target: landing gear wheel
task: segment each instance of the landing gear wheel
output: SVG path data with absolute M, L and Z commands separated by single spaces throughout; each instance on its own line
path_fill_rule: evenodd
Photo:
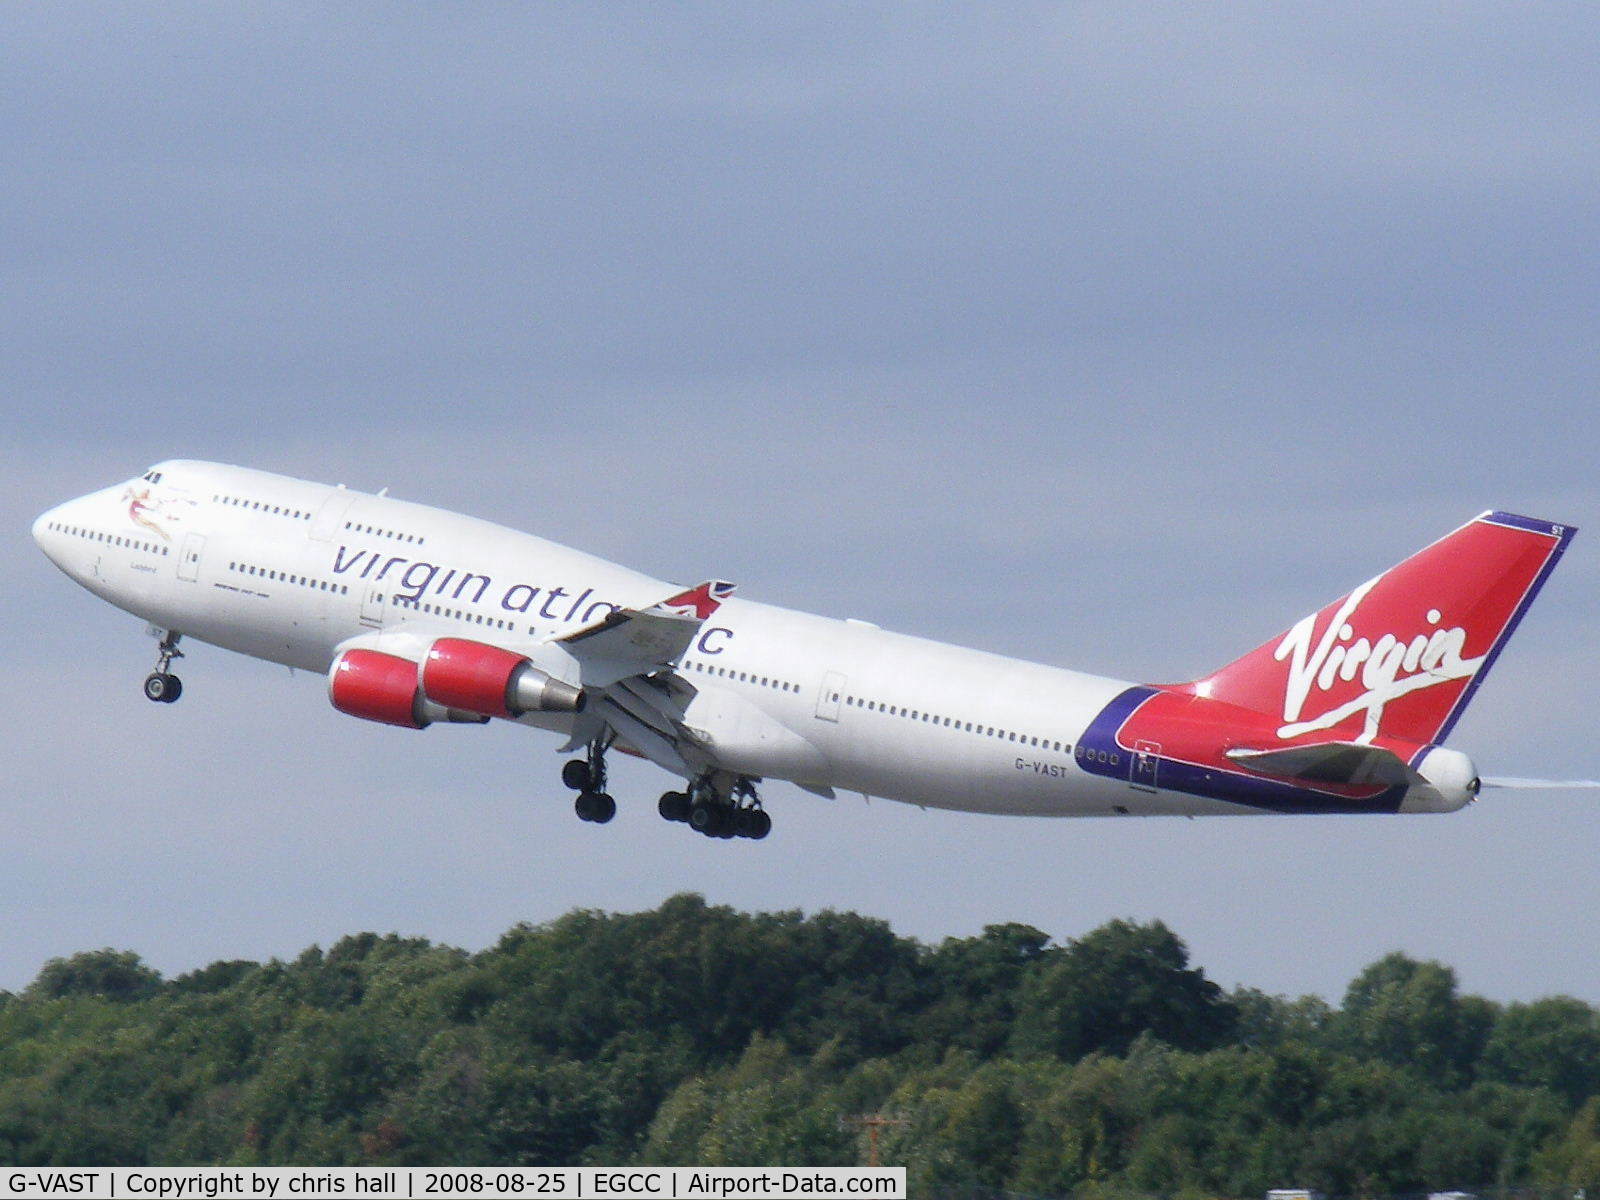
M 143 686 L 144 696 L 153 702 L 173 703 L 181 696 L 182 690 L 181 680 L 176 676 L 163 671 L 151 673 L 145 680 Z
M 663 818 L 686 823 L 704 836 L 723 839 L 740 838 L 759 840 L 771 834 L 772 821 L 763 808 L 755 786 L 758 781 L 750 777 L 730 777 L 726 774 L 708 773 L 692 780 L 687 793 L 669 792 L 661 797 L 658 810 Z
M 707 836 L 715 836 L 715 830 L 718 823 L 720 806 L 701 800 L 691 804 L 687 816 L 687 823 L 696 831 Z
M 608 772 L 607 772 L 605 756 L 611 742 L 602 736 L 588 744 L 586 758 L 569 760 L 562 767 L 561 778 L 564 785 L 585 794 L 594 795 L 605 795 Z M 583 816 L 585 807 L 583 794 L 577 800 L 578 815 Z M 584 816 L 585 821 L 592 818 Z
M 581 820 L 599 824 L 608 823 L 616 815 L 616 803 L 609 794 L 584 791 L 578 795 L 574 805 L 576 813 Z
M 663 819 L 675 822 L 685 822 L 689 819 L 690 797 L 684 792 L 668 791 L 661 796 L 658 805 L 658 812 Z
M 156 668 L 144 681 L 143 690 L 146 697 L 153 702 L 173 703 L 182 695 L 182 685 L 177 676 L 170 673 L 172 661 L 185 655 L 177 646 L 182 636 L 178 631 L 168 630 L 161 633 L 158 645 L 158 662 Z
M 764 839 L 771 831 L 771 818 L 764 810 L 751 808 L 738 810 L 736 817 L 736 832 L 738 836 L 753 840 Z

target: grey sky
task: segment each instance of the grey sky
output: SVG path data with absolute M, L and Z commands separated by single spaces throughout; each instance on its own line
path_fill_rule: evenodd
M 1600 572 L 1595 396 L 1600 374 L 1600 96 L 1592 5 L 1309 6 L 1137 4 L 1010 6 L 195 6 L 10 6 L 0 16 L 0 391 L 6 407 L 3 590 L 13 681 L 0 835 L 0 987 L 20 987 L 47 957 L 107 944 L 134 948 L 169 973 L 222 957 L 282 955 L 360 928 L 396 929 L 471 946 L 578 905 L 637 908 L 689 887 L 742 907 L 855 907 L 927 939 L 1025 919 L 1064 939 L 1117 915 L 1166 918 L 1222 982 L 1335 994 L 1360 966 L 1395 946 L 1456 965 L 1467 987 L 1504 999 L 1565 990 L 1599 1003 L 1600 801 L 1584 796 L 1494 796 L 1454 818 L 1031 823 L 768 790 L 778 831 L 763 845 L 708 843 L 654 817 L 664 775 L 630 763 L 617 772 L 622 815 L 604 830 L 574 820 L 550 739 L 502 728 L 399 733 L 336 715 L 317 681 L 198 646 L 184 665 L 185 702 L 152 707 L 137 692 L 153 655 L 139 624 L 74 588 L 26 538 L 38 510 L 173 455 L 219 458 L 394 493 L 495 518 L 684 582 L 720 573 L 751 596 L 1125 678 L 1186 678 L 1228 659 L 1487 506 L 1587 525 L 1453 738 L 1488 774 L 1597 774 L 1594 603 Z

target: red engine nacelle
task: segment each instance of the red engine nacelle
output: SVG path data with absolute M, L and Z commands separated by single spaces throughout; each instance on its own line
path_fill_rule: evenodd
M 335 708 L 349 715 L 398 726 L 421 729 L 431 723 L 431 716 L 418 684 L 418 668 L 414 661 L 381 652 L 358 648 L 345 651 L 336 659 L 330 672 L 329 695 Z
M 465 639 L 439 638 L 431 646 L 422 666 L 421 685 L 425 697 L 437 704 L 489 716 L 516 718 L 530 712 L 577 712 L 583 710 L 585 698 L 581 690 L 556 679 L 533 665 L 526 657 L 490 644 Z

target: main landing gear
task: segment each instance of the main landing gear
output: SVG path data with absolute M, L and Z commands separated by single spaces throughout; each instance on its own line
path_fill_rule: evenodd
M 609 822 L 616 815 L 616 802 L 605 790 L 607 774 L 604 755 L 609 743 L 598 739 L 589 745 L 586 758 L 569 760 L 563 767 L 561 778 L 566 786 L 578 791 L 574 807 L 577 815 L 583 821 L 601 824 Z
M 667 821 L 676 821 L 708 837 L 747 837 L 757 843 L 773 831 L 773 822 L 755 791 L 755 782 L 744 776 L 732 776 L 723 770 L 696 777 L 686 792 L 664 792 L 656 808 Z M 579 794 L 573 805 L 580 821 L 590 821 L 600 827 L 616 815 L 616 801 L 605 792 L 605 754 L 612 742 L 600 740 L 589 742 L 589 752 L 581 758 L 573 758 L 562 766 L 562 782 Z
M 662 794 L 657 808 L 663 819 L 686 824 L 704 836 L 727 839 L 738 837 L 759 840 L 769 835 L 773 822 L 762 806 L 753 781 L 747 777 L 735 777 L 726 772 L 706 773 L 692 781 L 687 792 L 671 791 Z M 562 783 L 578 792 L 574 806 L 580 820 L 605 825 L 616 815 L 616 801 L 605 791 L 607 775 L 605 755 L 611 741 L 598 739 L 589 745 L 585 758 L 568 760 L 561 770 Z
M 167 631 L 161 638 L 159 644 L 159 658 L 156 670 L 144 679 L 143 690 L 145 697 L 153 702 L 172 703 L 178 700 L 182 693 L 182 684 L 180 679 L 169 671 L 173 659 L 183 657 L 183 652 L 177 647 L 182 634 L 175 631 Z
M 688 792 L 670 791 L 661 795 L 657 810 L 664 819 L 687 824 L 704 836 L 728 839 L 738 837 L 761 840 L 771 832 L 771 817 L 765 812 L 751 779 L 741 777 L 729 781 L 724 777 L 707 775 L 693 781 Z

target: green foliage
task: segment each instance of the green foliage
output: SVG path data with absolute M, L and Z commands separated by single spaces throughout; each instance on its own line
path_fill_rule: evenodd
M 0 995 L 0 1161 L 18 1164 L 571 1163 L 846 1164 L 866 1154 L 862 1114 L 889 1114 L 880 1132 L 883 1160 L 908 1166 L 913 1194 L 978 1185 L 1038 1196 L 1250 1196 L 1289 1182 L 1340 1195 L 1531 1183 L 1600 1187 L 1600 1014 L 1569 996 L 1499 1007 L 1460 992 L 1448 967 L 1390 954 L 1356 976 L 1339 1008 L 1242 989 L 1226 995 L 1189 962 L 1187 948 L 1165 925 L 1115 921 L 1059 947 L 1028 925 L 1001 925 L 930 948 L 897 936 L 882 922 L 849 914 L 742 914 L 686 894 L 643 914 L 572 913 L 545 926 L 519 926 L 478 955 L 394 935 L 359 934 L 285 962 L 220 962 L 165 982 L 133 954 L 104 950 L 51 961 L 20 996 Z
M 1148 1033 L 1176 1047 L 1199 1050 L 1218 1045 L 1231 1034 L 1239 1018 L 1234 1007 L 1201 971 L 1189 967 L 1186 946 L 1161 921 L 1145 925 L 1116 919 L 1075 942 L 1028 975 L 1020 991 L 1014 1041 L 1019 1050 L 1075 1059 L 1096 1051 L 1124 1054 L 1138 1037 Z
M 988 925 L 979 938 L 948 939 L 925 958 L 934 997 L 919 1022 L 919 1037 L 990 1054 L 998 1052 L 1009 1039 L 1015 1021 L 1018 986 L 1024 977 L 1055 953 L 1048 948 L 1048 935 L 1026 924 Z
M 1538 1179 L 1542 1182 L 1587 1189 L 1600 1186 L 1600 1097 L 1591 1097 L 1574 1116 L 1561 1137 L 1555 1139 L 1538 1154 L 1535 1164 Z
M 791 1055 L 782 1045 L 757 1034 L 737 1063 L 705 1077 L 693 1077 L 675 1090 L 662 1105 L 653 1123 L 642 1156 L 645 1161 L 671 1165 L 755 1166 L 778 1163 L 849 1165 L 855 1161 L 854 1140 L 830 1105 L 816 1102 L 830 1085 L 824 1074 Z
M 1354 1050 L 1399 1066 L 1408 1066 L 1434 1080 L 1456 1083 L 1468 1080 L 1496 1018 L 1493 1008 L 1479 998 L 1458 996 L 1454 970 L 1436 962 L 1420 962 L 1394 951 L 1371 965 L 1352 981 L 1346 994 L 1339 1027 Z
M 151 996 L 161 985 L 161 975 L 145 965 L 137 954 L 107 948 L 50 960 L 24 994 L 30 999 L 57 999 L 70 996 L 99 996 L 116 1001 L 131 1001 Z
M 1600 1092 L 1600 1015 L 1578 999 L 1558 995 L 1526 1004 L 1511 1004 L 1494 1025 L 1483 1053 L 1482 1071 L 1486 1077 L 1510 1083 L 1549 1088 L 1574 1105 Z

